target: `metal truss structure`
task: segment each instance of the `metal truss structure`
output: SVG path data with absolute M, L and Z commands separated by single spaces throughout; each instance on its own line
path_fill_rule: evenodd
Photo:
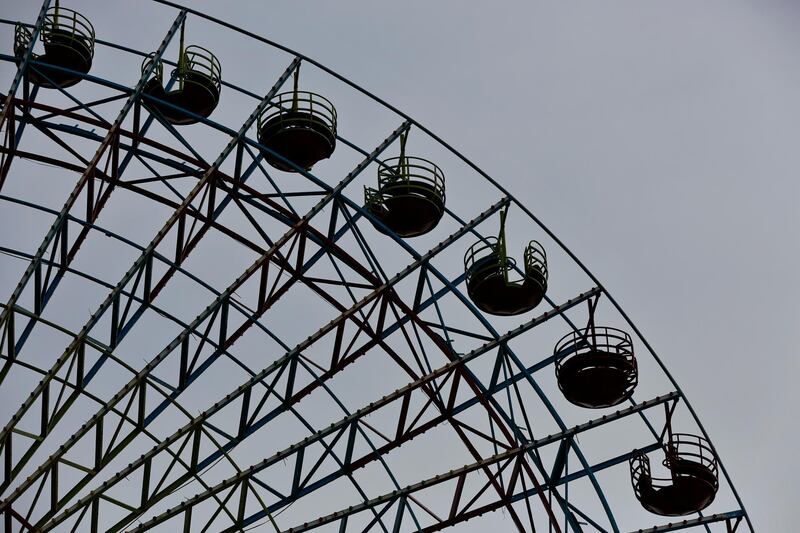
M 316 61 L 233 25 L 164 0 L 146 4 L 166 17 L 156 52 L 98 39 L 96 58 L 111 52 L 137 66 L 150 56 L 136 83 L 113 81 L 121 68 L 92 68 L 75 87 L 43 89 L 30 81 L 42 64 L 33 52 L 51 1 L 45 0 L 37 19 L 23 25 L 32 37 L 23 57 L 4 52 L 0 58 L 16 72 L 3 102 L 0 189 L 4 225 L 0 238 L 4 290 L 0 328 L 4 427 L 0 431 L 2 518 L 5 532 L 185 531 L 435 531 L 447 528 L 574 532 L 754 531 L 724 467 L 715 504 L 701 513 L 661 521 L 641 509 L 631 489 L 628 465 L 635 453 L 660 451 L 674 421 L 708 437 L 676 382 L 613 297 L 558 238 L 498 183 L 418 122 Z M 241 87 L 224 78 L 222 99 L 235 98 L 241 105 L 178 128 L 150 109 L 144 89 L 159 60 L 169 66 L 168 50 L 186 20 L 248 43 L 249 54 L 283 62 L 263 87 Z M 348 115 L 340 110 L 337 153 L 313 172 L 299 167 L 291 174 L 268 168 L 253 126 L 302 63 L 321 87 L 370 106 L 373 130 L 347 129 Z M 472 242 L 486 240 L 507 210 L 520 236 L 540 239 L 547 249 L 553 279 L 541 307 L 531 313 L 499 318 L 481 312 L 466 294 L 461 257 Z M 566 332 L 578 331 L 596 316 L 630 332 L 638 349 L 640 384 L 624 405 L 598 410 L 580 409 L 564 401 L 555 385 L 553 344 Z M 366 208 L 360 195 L 407 133 L 451 177 L 443 220 L 429 236 L 403 240 Z M 62 207 L 43 200 L 58 194 L 67 179 L 70 185 Z M 16 21 L 0 20 L 9 32 Z

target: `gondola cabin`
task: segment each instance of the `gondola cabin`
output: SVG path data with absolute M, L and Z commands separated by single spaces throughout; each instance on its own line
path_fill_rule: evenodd
M 520 280 L 510 281 L 510 275 L 515 269 L 515 260 L 506 255 L 504 238 L 502 230 L 500 239 L 491 237 L 478 242 L 468 249 L 464 259 L 467 289 L 469 297 L 478 308 L 486 313 L 504 316 L 520 314 L 532 310 L 542 301 L 547 289 L 548 272 L 544 248 L 536 241 L 531 241 L 526 248 L 524 256 L 524 276 Z
M 169 81 L 165 80 L 163 74 L 163 64 L 161 60 L 156 61 L 152 54 L 142 64 L 143 72 L 153 64 L 153 74 L 144 86 L 144 93 L 148 97 L 143 100 L 146 107 L 162 116 L 168 122 L 175 125 L 187 125 L 199 122 L 199 117 L 208 118 L 219 103 L 222 82 L 221 77 L 221 65 L 217 58 L 207 49 L 193 45 L 181 49 L 178 65 L 171 72 Z
M 567 400 L 576 405 L 587 408 L 603 408 L 618 405 L 632 396 L 638 380 L 638 370 L 631 337 L 623 331 L 614 328 L 598 327 L 591 324 L 586 329 L 569 333 L 559 340 L 554 350 L 554 354 L 556 358 L 555 369 L 558 385 Z
M 713 502 L 719 486 L 718 479 L 718 462 L 710 443 L 704 438 L 694 435 L 678 433 L 671 435 L 663 447 L 666 459 L 662 462 L 669 472 L 670 478 L 654 478 L 651 472 L 649 457 L 641 452 L 635 453 L 630 460 L 631 479 L 635 494 L 645 509 L 655 514 L 667 516 L 683 516 L 696 513 L 706 508 Z
M 401 139 L 401 157 L 385 160 L 380 166 L 378 172 L 378 188 L 365 188 L 365 207 L 386 227 L 399 236 L 405 238 L 420 236 L 432 230 L 443 216 L 445 204 L 445 185 L 443 173 L 436 165 L 426 159 L 405 156 L 405 135 Z M 375 224 L 378 230 L 385 231 L 380 224 Z
M 273 167 L 286 172 L 297 172 L 301 169 L 308 171 L 318 162 L 331 156 L 336 146 L 336 129 L 337 117 L 335 108 L 330 101 L 315 93 L 296 90 L 292 92 L 278 94 L 258 118 L 258 141 L 267 149 L 263 151 L 264 158 Z
M 95 31 L 88 19 L 76 11 L 56 6 L 46 12 L 40 34 L 45 53 L 39 55 L 33 54 L 30 59 L 34 62 L 28 66 L 28 79 L 36 85 L 46 88 L 68 88 L 78 83 L 91 69 L 94 54 L 95 40 Z M 14 53 L 18 63 L 22 61 L 32 38 L 31 29 L 18 23 L 15 28 Z

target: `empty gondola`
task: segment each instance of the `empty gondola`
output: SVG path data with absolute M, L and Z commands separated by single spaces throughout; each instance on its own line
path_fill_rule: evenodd
M 44 49 L 44 54 L 32 54 L 30 58 L 33 62 L 28 68 L 28 79 L 35 85 L 46 88 L 67 88 L 76 84 L 91 70 L 95 44 L 95 31 L 88 19 L 74 10 L 61 8 L 58 1 L 46 12 L 40 34 Z M 27 27 L 19 23 L 15 26 L 14 54 L 18 63 L 23 60 L 32 38 L 32 31 Z
M 689 434 L 671 434 L 663 448 L 666 457 L 662 464 L 669 470 L 670 478 L 654 478 L 651 473 L 649 457 L 643 453 L 637 451 L 630 460 L 631 479 L 635 494 L 645 509 L 656 514 L 668 516 L 683 516 L 701 511 L 712 503 L 718 489 L 718 461 L 710 443 L 702 437 Z
M 383 161 L 378 170 L 378 188 L 365 188 L 365 206 L 382 224 L 375 225 L 380 231 L 384 231 L 384 226 L 399 236 L 404 238 L 420 236 L 432 230 L 443 216 L 445 203 L 445 185 L 443 173 L 437 165 L 425 159 L 407 156 L 405 151 L 407 132 L 400 137 L 400 156 Z
M 556 378 L 560 389 L 567 400 L 576 405 L 588 408 L 602 408 L 617 405 L 631 397 L 638 381 L 638 369 L 630 335 L 623 331 L 615 328 L 596 326 L 594 316 L 598 300 L 589 302 L 589 320 L 586 328 L 570 332 L 557 342 L 554 350 Z
M 152 111 L 156 112 L 171 124 L 180 125 L 194 124 L 201 118 L 208 118 L 219 103 L 221 91 L 221 65 L 217 58 L 207 49 L 194 45 L 184 47 L 184 36 L 185 28 L 182 24 L 181 30 L 180 49 L 177 67 L 171 71 L 169 82 L 163 78 L 163 61 L 152 54 L 145 59 L 142 65 L 143 72 L 155 62 L 153 66 L 153 74 L 144 87 L 144 105 Z
M 512 281 L 509 274 L 516 269 L 516 260 L 507 256 L 505 237 L 505 211 L 501 216 L 501 228 L 498 238 L 488 238 L 477 242 L 467 250 L 464 260 L 467 287 L 469 297 L 480 310 L 491 314 L 504 316 L 520 314 L 532 310 L 541 302 L 547 290 L 548 272 L 545 251 L 537 241 L 530 241 L 524 252 L 524 267 L 522 279 Z
M 294 74 L 294 91 L 276 95 L 258 118 L 258 140 L 266 149 L 262 151 L 266 161 L 275 168 L 288 172 L 309 171 L 318 162 L 331 156 L 336 146 L 337 113 L 332 103 L 320 95 L 310 92 L 299 90 L 299 65 Z

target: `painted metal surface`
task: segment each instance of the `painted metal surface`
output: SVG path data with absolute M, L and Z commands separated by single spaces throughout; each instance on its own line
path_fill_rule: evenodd
M 195 117 L 200 125 L 229 141 L 210 164 L 181 132 L 164 124 L 173 142 L 156 142 L 146 135 L 158 117 L 142 117 L 142 87 L 152 72 L 146 70 L 133 88 L 86 73 L 82 79 L 112 93 L 105 98 L 83 102 L 80 89 L 60 90 L 76 105 L 65 109 L 36 102 L 37 91 L 26 85 L 22 99 L 15 95 L 27 68 L 37 68 L 30 45 L 6 96 L 1 122 L 8 123 L 1 151 L 3 184 L 15 159 L 56 165 L 80 175 L 74 189 L 36 250 L 1 249 L 3 253 L 29 262 L 0 315 L 4 360 L 0 386 L 10 387 L 6 378 L 17 366 L 40 374 L 40 380 L 0 433 L 4 469 L 1 509 L 6 530 L 51 531 L 66 527 L 90 531 L 146 530 L 167 522 L 173 530 L 193 531 L 206 527 L 235 531 L 267 521 L 266 529 L 303 531 L 335 522 L 339 530 L 436 531 L 503 508 L 517 530 L 530 530 L 544 516 L 550 531 L 621 530 L 598 473 L 627 463 L 632 451 L 590 462 L 576 435 L 638 417 L 651 436 L 643 451 L 658 450 L 666 431 L 655 407 L 685 408 L 707 438 L 697 416 L 651 347 L 602 285 L 561 241 L 493 179 L 415 120 L 312 59 L 217 19 L 167 1 L 154 0 L 179 12 L 155 55 L 157 61 L 186 17 L 197 17 L 289 54 L 292 62 L 265 96 L 223 80 L 223 85 L 257 101 L 254 111 L 235 129 L 209 118 Z M 558 353 L 527 365 L 511 344 L 553 318 L 573 329 L 577 306 L 602 299 L 612 304 L 673 386 L 667 393 L 568 428 L 554 400 L 540 384 L 542 370 L 552 369 Z M 361 154 L 361 161 L 334 186 L 287 160 L 310 190 L 280 191 L 261 164 L 265 147 L 259 144 L 251 127 L 301 62 L 310 64 L 376 102 L 400 119 L 401 125 L 369 152 L 337 133 L 337 141 Z M 563 303 L 546 298 L 547 311 L 502 333 L 465 295 L 463 274 L 453 277 L 436 260 L 452 249 L 466 249 L 466 235 L 485 241 L 480 223 L 497 217 L 510 205 L 522 213 L 586 274 L 591 284 Z M 498 200 L 466 222 L 450 207 L 444 214 L 458 229 L 424 253 L 377 220 L 348 187 L 365 169 L 382 165 L 382 153 L 413 126 L 483 177 L 497 192 Z M 471 463 L 402 487 L 390 464 L 393 451 L 447 425 L 472 457 Z M 351 411 L 330 387 L 336 377 L 377 349 L 408 379 L 408 384 Z M 173 211 L 149 244 L 138 244 L 99 226 L 102 210 L 117 188 Z M 294 347 L 268 326 L 269 311 L 301 284 L 334 309 L 335 317 Z M 212 234 L 243 245 L 258 258 L 224 290 L 215 290 L 184 267 L 193 251 Z M 44 317 L 62 279 L 85 279 L 109 294 L 79 331 L 69 331 Z M 126 364 L 114 352 L 148 312 L 159 312 L 180 331 L 164 349 L 139 369 Z M 137 258 L 116 284 L 73 266 L 83 242 L 99 232 L 135 250 Z M 231 452 L 288 412 L 307 429 L 309 435 L 259 462 L 239 466 Z M 235 361 L 250 377 L 199 414 L 183 402 L 184 393 L 221 360 Z M 278 526 L 275 517 L 288 507 L 346 478 L 361 500 L 333 513 L 310 516 L 301 524 Z M 189 322 L 159 307 L 158 296 L 179 278 L 213 293 L 208 306 Z M 738 509 L 655 527 L 643 523 L 639 531 L 706 530 L 722 523 L 731 532 L 742 524 L 754 531 L 723 466 L 719 464 Z M 236 343 L 252 328 L 271 336 L 286 352 L 263 368 L 252 368 L 235 355 Z M 27 361 L 23 348 L 40 328 L 57 329 L 72 339 L 50 369 Z M 383 263 L 358 223 L 375 224 L 411 261 L 405 267 Z M 318 427 L 300 411 L 321 390 L 346 413 L 326 427 Z M 268 217 L 286 228 L 281 236 L 246 237 L 222 215 L 232 210 L 258 226 L 257 217 Z M 89 386 L 107 363 L 122 368 L 130 378 L 108 399 L 96 397 Z M 27 148 L 20 142 L 26 126 L 42 133 L 73 156 L 74 161 Z M 536 398 L 559 431 L 538 436 L 521 398 Z M 395 488 L 378 495 L 363 487 L 356 474 L 377 463 Z M 59 425 L 84 398 L 97 408 L 73 434 L 63 434 Z M 585 511 L 568 488 L 586 477 L 603 512 Z M 180 178 L 196 180 L 189 192 L 171 197 L 153 192 L 146 184 Z M 170 168 L 171 175 L 128 176 L 131 161 L 144 161 Z M 183 414 L 183 423 L 168 434 L 150 431 L 173 406 Z M 450 319 L 440 306 L 453 297 L 474 322 L 464 325 Z M 114 461 L 143 440 L 149 438 L 153 446 L 120 469 Z M 113 491 L 127 479 L 139 480 L 136 501 L 122 501 Z M 194 480 L 202 489 L 165 510 L 159 508 Z M 73 137 L 97 144 L 91 160 L 69 147 Z M 206 480 L 206 474 L 222 460 L 236 473 L 224 479 Z M 453 348 L 454 335 L 481 341 L 479 346 L 459 355 Z M 0 202 L 43 213 L 49 210 L 11 196 L 0 196 Z M 125 101 L 113 121 L 102 116 L 101 106 L 117 100 Z M 327 259 L 335 265 L 336 276 L 316 277 L 313 269 Z M 457 418 L 478 408 L 487 421 L 482 427 Z M 262 173 L 276 190 L 262 191 L 247 179 Z M 74 461 L 70 451 L 93 445 L 90 461 Z M 97 44 L 144 57 L 148 53 L 97 39 Z M 389 433 L 375 430 L 370 416 L 392 421 Z M 294 205 L 301 196 L 317 199 L 303 215 Z M 307 358 L 306 351 L 324 350 L 326 365 Z M 276 483 L 271 471 L 282 471 L 290 464 L 287 483 Z M 249 306 L 242 303 L 236 291 L 255 288 Z M 546 461 L 539 448 L 559 445 L 554 458 Z M 235 431 L 224 429 L 232 408 L 237 414 Z M 426 496 L 444 488 L 450 496 L 441 502 Z M 483 358 L 492 360 L 488 373 L 472 365 Z M 39 448 L 56 442 L 55 451 L 42 458 Z M 444 364 L 434 368 L 429 361 L 435 351 Z M 222 165 L 233 156 L 233 172 L 226 174 Z M 408 343 L 400 352 L 393 341 L 401 336 Z M 132 110 L 133 128 L 123 127 Z M 400 288 L 413 279 L 411 294 Z M 81 474 L 63 477 L 65 468 Z

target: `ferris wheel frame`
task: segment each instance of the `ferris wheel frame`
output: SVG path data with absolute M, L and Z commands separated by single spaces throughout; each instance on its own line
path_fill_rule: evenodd
M 84 81 L 100 85 L 118 92 L 117 98 L 125 101 L 115 121 L 111 123 L 93 113 L 92 108 L 98 102 L 83 102 L 69 95 L 75 102 L 74 108 L 64 110 L 46 106 L 35 101 L 36 90 L 25 78 L 26 69 L 35 68 L 36 62 L 32 57 L 33 48 L 50 2 L 45 0 L 36 23 L 29 26 L 33 37 L 6 96 L 0 123 L 5 129 L 0 166 L 0 192 L 15 158 L 27 159 L 60 166 L 81 174 L 81 179 L 62 210 L 57 212 L 29 203 L 25 207 L 53 215 L 57 218 L 34 255 L 20 250 L 4 249 L 5 253 L 15 254 L 29 260 L 29 266 L 7 304 L 3 306 L 2 317 L 4 344 L 10 348 L 1 375 L 4 379 L 12 364 L 24 364 L 15 359 L 16 347 L 23 344 L 36 324 L 57 329 L 62 327 L 42 319 L 40 315 L 60 280 L 67 273 L 83 277 L 106 287 L 111 292 L 90 320 L 97 325 L 105 316 L 113 316 L 108 344 L 89 335 L 91 327 L 69 333 L 73 341 L 51 370 L 29 368 L 42 374 L 43 379 L 23 405 L 20 417 L 32 409 L 37 401 L 49 395 L 51 382 L 60 384 L 62 391 L 70 389 L 72 394 L 91 395 L 84 387 L 93 370 L 82 369 L 84 353 L 87 346 L 103 353 L 102 361 L 114 359 L 113 348 L 132 328 L 140 311 L 133 309 L 157 308 L 156 297 L 173 276 L 178 274 L 192 278 L 194 282 L 202 285 L 203 281 L 182 268 L 181 264 L 210 228 L 219 231 L 260 254 L 261 259 L 250 267 L 225 291 L 216 291 L 212 305 L 192 322 L 187 324 L 162 309 L 158 312 L 183 328 L 183 332 L 153 360 L 157 363 L 178 352 L 184 363 L 175 387 L 169 387 L 152 381 L 150 372 L 154 366 L 152 361 L 143 369 L 126 368 L 133 378 L 118 394 L 113 404 L 103 404 L 97 399 L 102 416 L 94 418 L 66 442 L 76 442 L 93 430 L 101 434 L 103 426 L 97 422 L 110 413 L 133 424 L 138 432 L 147 435 L 146 420 L 161 407 L 153 410 L 149 416 L 143 408 L 139 410 L 136 418 L 130 417 L 130 409 L 122 410 L 116 406 L 125 398 L 137 394 L 144 399 L 146 390 L 152 390 L 163 396 L 162 405 L 173 405 L 182 409 L 192 421 L 162 442 L 150 435 L 156 446 L 138 461 L 109 478 L 109 485 L 139 468 L 147 469 L 152 456 L 163 451 L 171 455 L 186 471 L 179 483 L 171 485 L 154 496 L 144 487 L 141 505 L 130 509 L 130 514 L 118 523 L 121 528 L 140 515 L 146 499 L 157 503 L 157 497 L 166 497 L 187 478 L 197 479 L 207 490 L 141 524 L 133 530 L 144 530 L 181 515 L 187 528 L 191 521 L 191 510 L 195 504 L 213 498 L 235 522 L 236 526 L 242 528 L 270 517 L 267 509 L 248 516 L 233 516 L 222 496 L 227 490 L 240 490 L 246 499 L 250 484 L 255 484 L 255 473 L 289 457 L 295 461 L 297 473 L 303 471 L 303 450 L 314 443 L 321 443 L 329 450 L 323 439 L 327 437 L 344 438 L 360 430 L 355 421 L 393 402 L 402 402 L 413 392 L 425 389 L 426 385 L 441 376 L 461 376 L 467 362 L 494 349 L 500 349 L 505 361 L 518 369 L 514 377 L 485 386 L 477 378 L 471 382 L 476 402 L 481 403 L 501 421 L 516 447 L 488 458 L 476 456 L 475 463 L 407 487 L 397 486 L 394 492 L 376 497 L 363 493 L 363 503 L 330 515 L 322 516 L 287 531 L 301 531 L 332 522 L 346 524 L 347 517 L 362 511 L 372 512 L 376 522 L 382 522 L 384 513 L 393 505 L 398 506 L 390 521 L 396 522 L 414 494 L 428 488 L 455 479 L 460 486 L 471 473 L 480 472 L 487 474 L 487 485 L 498 492 L 498 501 L 486 507 L 462 513 L 455 512 L 427 530 L 436 530 L 458 523 L 497 508 L 506 508 L 513 513 L 511 502 L 539 496 L 545 508 L 550 506 L 545 497 L 545 487 L 554 492 L 549 480 L 536 487 L 526 488 L 518 493 L 504 494 L 490 474 L 489 465 L 501 465 L 512 470 L 527 470 L 531 479 L 536 479 L 535 466 L 545 477 L 548 473 L 536 463 L 535 448 L 562 442 L 565 456 L 571 450 L 581 459 L 583 469 L 554 482 L 554 486 L 585 476 L 591 480 L 613 531 L 619 531 L 612 511 L 595 476 L 596 471 L 628 462 L 632 454 L 624 454 L 602 464 L 592 465 L 584 458 L 579 445 L 573 437 L 582 432 L 662 405 L 674 410 L 678 402 L 687 409 L 703 436 L 708 439 L 705 429 L 680 388 L 658 356 L 618 303 L 581 261 L 540 220 L 498 183 L 464 156 L 418 122 L 360 86 L 304 55 L 221 20 L 165 0 L 153 1 L 177 10 L 178 14 L 153 58 L 171 64 L 162 57 L 166 48 L 187 16 L 198 17 L 288 54 L 293 58 L 271 89 L 263 97 L 224 81 L 222 86 L 250 96 L 259 103 L 257 107 L 237 131 L 204 117 L 192 116 L 197 122 L 231 138 L 228 145 L 210 165 L 188 149 L 192 143 L 183 140 L 188 154 L 160 145 L 142 134 L 153 117 L 145 117 L 142 111 L 143 91 L 144 84 L 155 68 L 155 60 L 142 74 L 138 84 L 133 88 L 87 74 L 75 73 Z M 213 441 L 218 450 L 202 460 L 195 452 L 183 454 L 173 453 L 169 446 L 185 439 L 186 443 L 213 435 L 211 417 L 237 399 L 249 405 L 257 386 L 265 386 L 267 378 L 287 372 L 291 375 L 303 361 L 297 355 L 327 333 L 342 331 L 349 320 L 358 320 L 358 312 L 367 311 L 367 317 L 384 316 L 380 320 L 381 329 L 373 332 L 376 342 L 394 325 L 384 323 L 390 304 L 406 313 L 403 319 L 397 318 L 398 325 L 404 320 L 414 321 L 415 312 L 422 307 L 436 304 L 435 297 L 423 302 L 420 296 L 412 305 L 392 297 L 392 287 L 411 275 L 419 275 L 419 286 L 424 283 L 424 276 L 433 276 L 483 323 L 489 335 L 483 346 L 466 354 L 456 354 L 445 344 L 440 345 L 442 352 L 452 357 L 450 363 L 387 395 L 370 405 L 352 413 L 330 428 L 319 429 L 309 425 L 312 436 L 257 465 L 241 468 L 239 474 L 213 486 L 205 486 L 200 472 L 225 456 L 225 451 L 255 431 L 268 421 L 267 417 L 243 423 L 239 434 L 227 442 Z M 465 221 L 449 210 L 447 214 L 459 221 L 460 229 L 427 252 L 419 252 L 384 225 L 382 230 L 413 258 L 413 262 L 393 276 L 376 276 L 336 244 L 341 235 L 355 227 L 353 221 L 337 233 L 335 218 L 329 221 L 327 233 L 316 228 L 309 221 L 331 203 L 342 205 L 342 211 L 334 210 L 337 215 L 366 219 L 377 226 L 382 224 L 361 205 L 343 193 L 344 189 L 372 163 L 380 163 L 379 158 L 386 148 L 412 127 L 424 133 L 480 175 L 497 190 L 501 198 L 473 220 Z M 319 203 L 302 216 L 247 185 L 247 175 L 258 170 L 258 154 L 268 149 L 247 135 L 260 115 L 301 62 L 312 65 L 387 109 L 397 116 L 402 123 L 371 151 L 363 149 L 337 135 L 337 140 L 360 153 L 364 158 L 337 186 L 332 186 L 286 159 L 286 164 L 295 166 L 296 172 L 322 191 Z M 613 306 L 663 372 L 674 388 L 672 392 L 646 401 L 637 403 L 572 428 L 566 427 L 532 375 L 535 371 L 552 365 L 555 357 L 549 357 L 533 367 L 527 367 L 505 343 L 555 316 L 568 320 L 565 310 L 601 296 Z M 431 259 L 460 238 L 469 234 L 485 239 L 476 229 L 479 223 L 511 206 L 522 212 L 572 260 L 594 284 L 590 289 L 561 304 L 547 300 L 552 309 L 505 333 L 498 332 L 457 286 L 462 280 L 451 280 L 431 263 Z M 333 305 L 340 305 L 341 318 L 323 326 L 311 337 L 294 348 L 286 345 L 286 354 L 267 368 L 256 371 L 249 369 L 252 378 L 201 415 L 193 417 L 176 399 L 178 394 L 196 378 L 194 372 L 206 370 L 202 365 L 193 368 L 189 362 L 188 339 L 191 334 L 197 334 L 215 349 L 206 361 L 223 356 L 235 359 L 227 350 L 244 331 L 233 327 L 237 322 L 231 317 L 236 312 L 244 317 L 238 328 L 253 327 L 267 329 L 258 319 L 286 288 L 268 284 L 267 269 L 276 268 L 297 279 L 306 261 L 315 261 L 322 253 L 323 247 L 360 274 L 363 284 L 371 289 L 369 295 L 357 301 L 349 308 L 339 303 L 317 284 L 318 295 Z M 150 194 L 149 199 L 163 203 L 174 211 L 164 228 L 148 246 L 139 245 L 97 224 L 99 215 L 115 187 L 123 187 L 136 192 L 136 185 L 123 182 L 122 177 L 126 161 L 133 157 L 157 157 L 158 151 L 203 171 L 197 175 L 198 183 L 181 203 L 167 201 Z M 111 285 L 72 267 L 71 263 L 84 239 L 93 231 L 99 231 L 138 250 L 140 256 L 119 284 Z M 556 421 L 562 426 L 560 433 L 533 440 L 519 430 L 513 419 L 492 397 L 493 391 L 508 387 L 519 380 L 533 387 Z M 95 157 L 83 167 L 40 154 L 23 151 L 17 148 L 27 124 L 36 121 L 55 140 L 61 135 L 80 135 L 99 143 Z M 243 202 L 257 209 L 265 209 L 286 225 L 288 231 L 268 248 L 249 241 L 215 219 L 228 202 Z M 19 417 L 13 419 L 1 432 L 6 468 L 2 489 L 11 488 L 14 479 L 42 441 L 53 431 L 53 426 L 68 408 L 69 404 L 51 406 L 44 400 L 41 405 L 42 428 L 18 463 L 13 462 L 11 441 L 30 438 L 15 427 Z M 25 481 L 15 487 L 0 505 L 7 529 L 12 520 L 33 530 L 39 529 L 13 508 L 14 499 L 38 483 L 40 492 L 45 485 L 58 486 L 54 480 L 59 462 L 64 460 L 57 451 Z M 743 521 L 752 533 L 753 526 L 726 470 L 720 461 L 720 468 L 739 508 L 729 512 L 697 517 L 640 531 L 671 531 L 723 523 L 732 531 Z M 51 527 L 76 514 L 90 516 L 100 504 L 118 505 L 104 499 L 105 484 L 100 488 L 93 490 L 68 507 L 60 499 L 57 488 L 52 490 L 51 509 L 39 521 Z M 261 276 L 256 308 L 249 308 L 236 301 L 232 294 L 246 279 Z M 95 134 L 86 128 L 67 128 L 30 116 L 31 109 L 49 116 L 69 117 L 87 126 L 107 131 L 105 135 Z M 556 496 L 557 502 L 571 527 L 575 528 L 580 520 L 586 520 L 599 530 L 604 529 L 578 509 Z M 159 245 L 171 228 L 177 228 L 181 236 L 173 258 L 160 252 Z M 79 488 L 85 486 L 119 450 L 115 449 L 98 451 L 95 469 L 86 474 L 91 477 Z M 276 504 L 276 509 L 301 496 L 307 488 L 296 478 L 291 494 Z M 80 377 L 73 383 L 58 376 L 59 370 L 66 365 L 81 368 Z M 146 58 L 149 52 L 135 50 L 97 39 L 97 45 L 111 47 Z M 229 176 L 224 174 L 220 167 L 229 156 L 237 157 L 236 172 Z M 403 433 L 403 423 L 399 423 L 396 441 L 386 451 L 414 437 L 415 433 Z M 342 475 L 355 466 L 352 458 L 339 460 Z M 134 127 L 131 132 L 121 128 L 129 113 L 134 113 Z M 21 336 L 16 336 L 14 324 L 16 320 L 28 322 Z M 460 407 L 447 404 L 437 420 L 442 421 L 448 418 L 449 411 Z M 653 432 L 656 440 L 646 451 L 657 450 L 664 433 Z M 320 250 L 310 260 L 304 254 L 307 246 L 318 246 Z M 297 401 L 309 392 L 298 393 L 293 386 L 287 386 L 285 397 L 301 394 Z M 100 171 L 102 158 L 112 162 L 110 172 Z M 247 154 L 257 163 L 244 168 L 241 163 Z M 24 205 L 23 201 L 0 195 L 3 201 Z M 190 174 L 186 166 L 175 165 L 176 172 Z M 342 362 L 334 360 L 327 372 L 334 372 Z M 78 236 L 70 242 L 69 228 L 75 228 Z M 3 54 L 0 58 L 5 61 L 17 61 L 14 56 Z M 88 191 L 97 182 L 103 184 L 98 191 Z M 382 453 L 376 447 L 375 459 L 382 462 Z M 360 327 L 368 331 L 371 327 L 367 319 Z M 84 192 L 86 205 L 77 205 Z M 27 306 L 19 302 L 27 298 L 33 300 Z M 427 326 L 432 340 L 436 338 L 431 327 Z M 21 87 L 24 96 L 19 98 L 15 95 Z M 161 278 L 154 274 L 160 271 L 153 264 L 160 264 Z M 76 212 L 85 212 L 85 219 L 77 216 Z M 551 521 L 558 525 L 555 515 L 551 513 Z M 181 138 L 180 132 L 173 128 L 173 134 Z M 242 414 L 249 415 L 248 408 L 243 407 Z M 454 507 L 458 508 L 458 497 L 454 497 Z M 91 529 L 96 531 L 97 523 L 93 520 Z M 325 387 L 324 380 L 320 379 L 319 386 Z M 118 359 L 114 363 L 126 366 Z M 525 460 L 529 456 L 533 466 Z M 390 477 L 391 470 L 384 464 Z M 14 22 L 2 20 L 5 25 Z M 338 401 L 331 392 L 332 401 Z M 141 188 L 138 193 L 147 195 Z

